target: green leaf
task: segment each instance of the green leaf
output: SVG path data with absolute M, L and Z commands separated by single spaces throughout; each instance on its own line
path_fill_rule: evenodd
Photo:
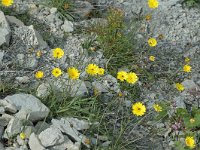
M 158 121 L 165 118 L 166 117 L 168 117 L 167 110 L 164 110 L 160 112 L 159 113 L 156 117 L 157 122 Z

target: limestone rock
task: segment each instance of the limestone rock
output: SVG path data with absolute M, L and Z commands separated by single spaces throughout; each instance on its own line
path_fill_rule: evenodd
M 29 141 L 29 143 L 28 143 L 31 150 L 46 150 L 42 145 L 39 140 L 35 134 L 36 133 L 32 133 L 30 136 Z

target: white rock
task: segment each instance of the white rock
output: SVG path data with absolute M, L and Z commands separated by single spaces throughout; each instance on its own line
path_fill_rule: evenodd
M 60 27 L 66 32 L 73 32 L 74 28 L 73 30 L 73 23 L 71 21 L 65 20 L 63 25 Z
M 4 51 L 0 51 L 0 65 L 3 63 Z
M 18 110 L 22 110 L 27 113 L 27 117 L 29 120 L 34 122 L 35 121 L 43 119 L 48 116 L 49 112 L 49 110 L 40 100 L 33 96 L 29 94 L 15 94 L 11 96 L 7 96 L 4 100 L 13 105 L 16 105 Z
M 189 90 L 194 89 L 199 87 L 194 83 L 194 81 L 193 80 L 189 80 L 187 79 L 182 82 L 182 83 L 184 86 L 186 90 Z
M 55 14 L 57 12 L 57 8 L 54 7 L 50 9 L 50 13 L 53 14 Z
M 23 76 L 21 77 L 16 77 L 16 81 L 23 84 L 30 82 L 30 80 L 28 76 Z
M 5 128 L 4 136 L 2 137 L 7 138 L 9 138 L 15 135 L 20 133 L 21 131 L 22 126 L 23 128 L 23 124 L 22 120 L 21 120 L 17 118 L 12 118 L 9 122 L 6 129 Z
M 74 128 L 77 130 L 84 130 L 89 129 L 89 123 L 83 120 L 80 120 L 76 118 L 64 118 L 62 119 L 70 123 L 73 127 Z
M 43 131 L 50 127 L 50 125 L 43 121 L 41 121 L 37 122 L 37 124 L 35 126 L 35 127 L 36 132 L 34 133 L 39 134 Z
M 46 150 L 42 145 L 39 140 L 35 134 L 36 133 L 32 133 L 30 136 L 29 141 L 29 143 L 28 143 L 31 150 Z
M 6 17 L 9 23 L 14 24 L 18 26 L 24 26 L 24 23 L 20 20 L 13 16 L 9 16 L 7 15 Z
M 63 142 L 64 142 L 64 137 L 59 129 L 53 127 L 49 127 L 51 128 L 48 128 L 40 133 L 39 136 L 38 136 L 41 142 L 44 147 L 47 147 L 60 144 Z
M 0 107 L 0 114 L 4 114 L 5 110 L 4 107 Z
M 4 107 L 5 111 L 7 111 L 11 113 L 16 113 L 17 111 L 17 109 L 15 105 L 8 102 L 9 101 L 4 100 L 0 100 L 0 105 Z
M 42 83 L 42 84 L 38 86 L 37 91 L 37 93 L 36 93 L 38 97 L 42 98 L 47 97 L 50 93 L 50 85 L 47 83 Z
M 86 136 L 85 136 L 77 131 L 75 128 L 71 127 L 71 124 L 67 121 L 65 121 L 62 117 L 61 120 L 52 119 L 52 121 L 51 121 L 53 126 L 57 128 L 62 132 L 68 135 L 74 139 L 78 142 L 81 143 L 81 142 L 88 147 L 89 147 L 91 146 L 84 142 L 87 140 Z
M 10 45 L 9 44 L 11 35 L 11 31 L 8 23 L 5 17 L 3 12 L 1 10 L 0 12 L 0 34 L 1 32 L 0 37 L 0 46 L 4 44 Z

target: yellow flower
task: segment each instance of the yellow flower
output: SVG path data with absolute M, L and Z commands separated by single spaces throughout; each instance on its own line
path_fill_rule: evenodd
M 190 62 L 190 58 L 186 57 L 185 60 L 186 63 L 189 63 Z
M 36 52 L 36 56 L 39 58 L 40 58 L 42 54 L 40 50 Z
M 101 68 L 98 69 L 98 74 L 100 75 L 104 75 L 105 71 L 105 69 Z
M 117 74 L 117 80 L 118 78 L 121 82 L 122 81 L 126 80 L 128 76 L 127 72 L 123 71 L 119 71 Z
M 63 57 L 64 53 L 64 51 L 60 48 L 55 48 L 53 51 L 53 57 L 59 59 Z
M 93 76 L 98 74 L 99 68 L 96 64 L 89 64 L 86 69 L 87 74 L 92 75 Z
M 20 133 L 20 137 L 23 141 L 26 137 L 26 136 L 24 132 L 22 132 Z
M 42 79 L 44 76 L 44 72 L 42 71 L 38 71 L 35 73 L 35 77 L 38 79 Z
M 185 142 L 186 146 L 187 146 L 192 149 L 193 148 L 195 148 L 195 142 L 194 137 L 190 136 L 188 136 L 185 138 Z
M 156 104 L 153 105 L 155 111 L 157 112 L 161 112 L 162 111 L 162 107 L 160 105 Z
M 191 68 L 193 68 L 189 65 L 184 65 L 183 69 L 185 73 L 186 72 L 191 72 Z
M 119 92 L 118 95 L 119 97 L 123 97 L 124 94 L 121 92 Z
M 154 56 L 150 56 L 149 59 L 151 61 L 155 61 L 155 57 Z
M 127 76 L 126 81 L 131 84 L 133 84 L 137 82 L 138 80 L 138 78 L 136 74 L 132 72 L 128 73 Z
M 159 3 L 157 0 L 148 0 L 148 4 L 149 8 L 150 8 L 154 9 L 158 7 Z
M 175 84 L 177 90 L 182 91 L 185 89 L 183 85 L 184 84 L 178 83 Z
M 148 41 L 149 46 L 154 47 L 157 45 L 157 42 L 155 38 L 150 38 Z
M 7 7 L 11 6 L 14 2 L 13 0 L 2 0 L 1 3 L 2 5 Z
M 190 122 L 192 125 L 195 121 L 195 119 L 193 118 L 192 119 L 191 117 Z
M 146 110 L 145 104 L 144 106 L 141 102 L 136 102 L 136 103 L 132 105 L 132 113 L 137 116 L 143 116 L 145 114 Z
M 78 79 L 80 75 L 79 71 L 75 68 L 73 67 L 70 68 L 69 67 L 67 71 L 69 76 L 69 77 L 74 80 Z
M 52 71 L 52 75 L 57 78 L 57 77 L 61 76 L 62 72 L 60 68 L 54 68 Z
M 150 21 L 152 19 L 152 15 L 150 14 L 149 14 L 145 16 L 146 21 Z

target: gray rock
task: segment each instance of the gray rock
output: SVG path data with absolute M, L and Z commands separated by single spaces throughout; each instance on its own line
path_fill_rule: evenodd
M 57 128 L 62 132 L 68 135 L 74 139 L 76 141 L 80 143 L 82 142 L 82 143 L 88 147 L 89 147 L 91 146 L 84 142 L 84 141 L 88 140 L 87 139 L 84 135 L 78 132 L 75 128 L 71 127 L 70 123 L 69 122 L 64 120 L 62 117 L 61 120 L 52 119 L 52 125 Z
M 42 83 L 42 84 L 38 86 L 37 91 L 36 95 L 37 93 L 37 97 L 43 98 L 47 97 L 50 93 L 51 88 L 49 84 L 47 83 Z
M 24 59 L 25 55 L 24 57 L 24 54 L 17 54 L 17 61 L 19 65 L 23 65 L 25 60 Z
M 20 20 L 18 19 L 14 16 L 9 16 L 7 15 L 6 17 L 9 23 L 11 24 L 15 24 L 17 26 L 24 26 L 24 23 Z
M 0 12 L 0 34 L 1 32 L 0 37 L 0 46 L 4 44 L 5 44 L 9 45 L 11 34 L 10 26 L 9 25 L 5 17 L 3 12 L 1 10 Z
M 38 62 L 35 56 L 33 55 L 28 57 L 25 59 L 25 62 L 24 67 L 32 69 L 36 68 L 38 64 Z
M 5 149 L 2 143 L 0 141 L 0 148 L 1 150 L 5 150 Z
M 16 113 L 17 112 L 17 108 L 15 104 L 12 104 L 5 100 L 0 100 L 0 106 L 3 106 L 6 112 L 7 111 L 11 113 Z
M 51 128 L 48 128 L 40 133 L 39 136 L 38 136 L 41 142 L 44 147 L 48 147 L 60 144 L 64 142 L 64 137 L 59 129 L 53 127 L 49 127 Z
M 16 77 L 16 81 L 23 84 L 30 82 L 30 78 L 27 76 L 23 76 L 21 77 Z
M 3 63 L 4 51 L 0 51 L 0 65 Z
M 27 116 L 28 120 L 33 121 L 33 122 L 39 120 L 43 119 L 48 116 L 49 112 L 49 110 L 40 100 L 33 96 L 29 94 L 15 94 L 11 96 L 8 96 L 3 100 L 6 101 L 12 105 L 16 105 L 17 109 L 20 110 L 24 110 L 22 111 L 27 112 Z
M 46 150 L 45 147 L 43 147 L 39 140 L 35 134 L 36 133 L 32 133 L 30 136 L 29 141 L 29 143 L 28 143 L 31 150 Z
M 73 32 L 74 28 L 73 30 L 73 23 L 71 21 L 65 20 L 63 25 L 61 26 L 61 30 L 62 29 L 66 32 Z
M 62 119 L 70 123 L 73 127 L 74 128 L 79 131 L 80 130 L 85 130 L 89 129 L 89 123 L 87 121 L 76 119 L 78 118 L 64 118 Z
M 0 137 L 4 136 L 3 135 L 4 129 L 4 127 L 0 126 Z
M 10 119 L 4 117 L 0 117 L 0 126 L 4 126 L 3 127 L 7 126 L 10 120 Z
M 36 132 L 34 133 L 39 134 L 43 131 L 50 127 L 50 125 L 43 121 L 39 121 L 35 126 L 35 128 Z
M 12 118 L 9 122 L 6 129 L 5 128 L 4 136 L 2 137 L 7 138 L 9 138 L 15 135 L 20 133 L 22 129 L 21 128 L 23 127 L 23 123 L 22 120 L 21 120 L 17 118 Z
M 4 114 L 5 110 L 4 107 L 0 107 L 0 114 Z
M 50 9 L 50 13 L 53 14 L 55 14 L 57 12 L 57 8 L 54 7 Z
M 75 12 L 77 14 L 82 18 L 87 18 L 91 12 L 94 8 L 92 4 L 87 1 L 75 1 L 75 5 L 77 6 Z
M 193 80 L 189 80 L 187 79 L 183 81 L 182 84 L 184 85 L 185 89 L 185 90 L 189 90 L 198 88 L 198 84 L 197 86 Z

